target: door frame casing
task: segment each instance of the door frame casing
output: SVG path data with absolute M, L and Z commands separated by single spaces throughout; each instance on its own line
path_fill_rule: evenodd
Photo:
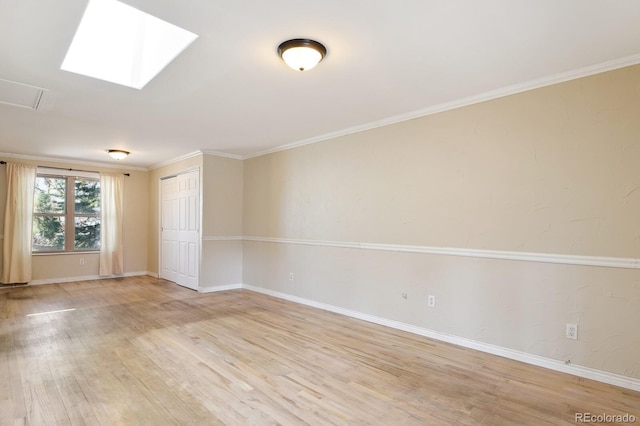
M 162 270 L 162 200 L 162 181 L 168 179 L 192 172 L 198 172 L 198 190 L 199 194 L 198 219 L 198 236 L 197 259 L 197 287 L 196 291 L 200 291 L 200 287 L 202 267 L 202 243 L 203 199 L 203 190 L 202 169 L 201 165 L 192 167 L 165 175 L 160 176 L 157 183 L 158 199 L 158 226 L 157 230 L 158 234 L 157 242 L 158 246 L 158 277 L 161 278 Z

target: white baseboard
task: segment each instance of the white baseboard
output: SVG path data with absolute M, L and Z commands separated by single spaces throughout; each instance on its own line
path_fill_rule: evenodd
M 94 280 L 108 279 L 126 277 L 139 276 L 143 276 L 147 275 L 154 276 L 154 274 L 146 271 L 138 271 L 136 272 L 127 272 L 123 274 L 106 276 L 92 275 L 84 276 L 68 277 L 56 278 L 33 280 L 28 283 L 28 285 L 36 285 L 51 284 L 72 282 Z M 158 274 L 155 274 L 156 279 Z
M 561 361 L 507 348 L 420 327 L 405 323 L 332 305 L 247 284 L 230 284 L 226 285 L 203 287 L 197 290 L 201 293 L 208 293 L 231 290 L 244 289 L 336 313 L 362 320 L 453 344 L 537 366 L 609 384 L 636 391 L 640 391 L 640 379 L 633 378 L 573 364 L 567 364 Z M 126 273 L 122 275 L 105 277 L 96 275 L 38 280 L 31 281 L 28 285 L 35 285 L 93 280 L 146 275 L 157 278 L 157 274 L 145 271 Z
M 200 293 L 209 293 L 223 291 L 240 289 L 243 288 L 243 284 L 229 284 L 227 285 L 213 286 L 203 287 L 199 288 L 198 291 Z
M 243 284 L 242 288 L 286 300 L 336 313 L 377 324 L 408 332 L 441 341 L 518 361 L 537 366 L 609 384 L 636 391 L 640 391 L 640 380 L 633 378 L 573 364 L 567 364 L 561 361 L 503 347 L 485 343 L 392 320 L 311 300 L 250 285 Z

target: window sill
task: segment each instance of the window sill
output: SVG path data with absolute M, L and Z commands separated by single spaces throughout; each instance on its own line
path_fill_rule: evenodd
M 78 251 L 74 252 L 32 252 L 32 256 L 39 256 L 70 255 L 77 255 L 94 254 L 98 254 L 101 252 L 97 251 Z

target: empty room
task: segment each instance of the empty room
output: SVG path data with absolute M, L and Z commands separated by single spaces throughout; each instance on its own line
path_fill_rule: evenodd
M 0 0 L 0 425 L 549 425 L 640 424 L 640 1 L 544 0 L 275 1 L 259 2 L 116 0 Z

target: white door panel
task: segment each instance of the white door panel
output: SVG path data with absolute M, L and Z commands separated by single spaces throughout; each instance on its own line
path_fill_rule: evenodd
M 199 202 L 200 198 L 199 187 L 199 174 L 197 171 L 162 180 L 162 221 L 162 243 L 161 247 L 162 257 L 161 277 L 193 289 L 198 289 L 199 253 Z

